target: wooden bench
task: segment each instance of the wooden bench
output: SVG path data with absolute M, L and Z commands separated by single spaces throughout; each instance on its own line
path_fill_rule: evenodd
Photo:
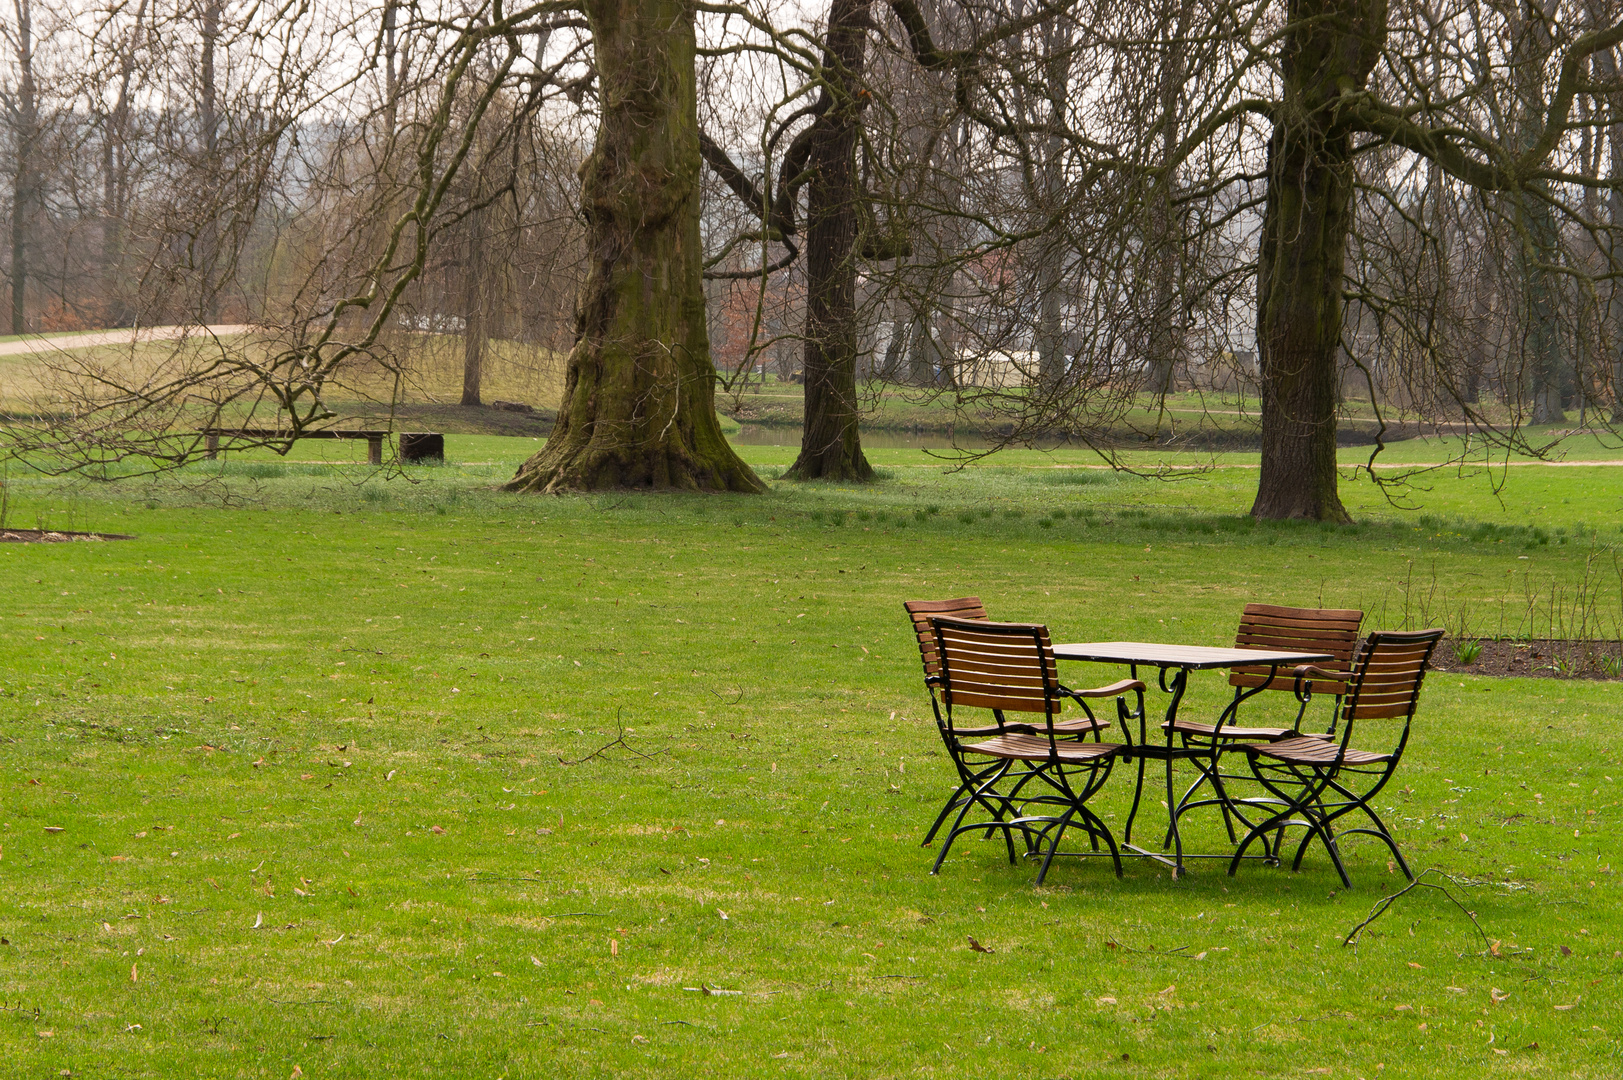
M 393 433 L 387 430 L 369 429 L 354 430 L 324 429 L 305 431 L 295 436 L 284 429 L 248 428 L 206 428 L 201 431 L 206 438 L 206 458 L 212 460 L 217 457 L 221 437 L 265 440 L 318 439 L 366 439 L 368 443 L 368 460 L 370 465 L 382 465 L 383 442 Z M 400 432 L 399 437 L 400 460 L 407 463 L 444 458 L 444 442 L 442 434 Z

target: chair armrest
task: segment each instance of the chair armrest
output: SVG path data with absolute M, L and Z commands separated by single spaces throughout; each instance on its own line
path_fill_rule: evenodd
M 1104 698 L 1117 696 L 1126 693 L 1135 691 L 1142 692 L 1148 690 L 1147 686 L 1143 681 L 1134 679 L 1124 679 L 1105 686 L 1079 690 L 1067 690 L 1072 695 L 1079 698 Z
M 1312 696 L 1312 681 L 1316 679 L 1334 682 L 1338 684 L 1345 684 L 1349 677 L 1348 673 L 1329 670 L 1310 664 L 1303 664 L 1294 669 L 1295 678 L 1293 691 L 1298 700 L 1305 702 Z

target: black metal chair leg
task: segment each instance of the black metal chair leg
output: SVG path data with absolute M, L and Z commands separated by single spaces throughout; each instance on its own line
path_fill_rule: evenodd
M 1039 886 L 1043 883 L 1057 851 L 1058 846 L 1071 820 L 1076 814 L 1076 808 L 1072 808 L 1061 818 L 1055 831 L 1046 856 L 1039 870 L 1035 883 Z
M 1316 836 L 1321 840 L 1332 863 L 1343 883 L 1344 888 L 1351 888 L 1351 882 L 1341 857 L 1334 833 L 1323 816 L 1303 807 L 1303 816 L 1308 821 L 1309 829 L 1298 848 L 1291 867 L 1293 872 L 1299 872 L 1301 864 L 1308 846 Z
M 1123 868 L 1118 847 L 1104 822 L 1084 806 L 1081 810 L 1084 817 L 1088 822 L 1090 831 L 1096 828 L 1105 841 L 1112 857 L 1115 873 L 1118 879 L 1123 878 Z
M 1268 832 L 1277 828 L 1281 831 L 1292 817 L 1288 807 L 1287 811 L 1273 816 L 1253 827 L 1239 843 L 1229 865 L 1228 873 L 1231 877 L 1235 875 L 1251 842 L 1263 836 Z M 1264 839 L 1264 848 L 1268 846 Z
M 1409 881 L 1414 881 L 1415 877 L 1394 839 L 1386 832 L 1373 829 L 1360 828 L 1342 830 L 1341 835 L 1359 834 L 1372 836 L 1382 841 L 1392 853 L 1398 867 Z
M 986 790 L 986 782 L 988 778 L 1000 779 L 1009 770 L 1010 762 L 997 760 L 975 772 L 963 765 L 959 788 L 946 804 L 922 842 L 921 846 L 929 846 L 942 824 L 954 810 L 974 804 L 976 792 Z M 991 826 L 984 839 L 991 839 Z M 1001 819 L 1000 812 L 997 817 Z
M 961 833 L 974 831 L 985 828 L 998 828 L 1006 809 L 993 806 L 986 798 L 985 792 L 1005 774 L 1011 765 L 1010 761 L 1000 761 L 980 787 L 967 793 L 955 820 L 932 868 L 931 873 L 937 874 L 952 844 Z M 978 802 L 993 816 L 993 823 L 979 823 L 969 826 L 962 826 L 963 819 Z M 1012 850 L 1012 837 L 1008 843 Z

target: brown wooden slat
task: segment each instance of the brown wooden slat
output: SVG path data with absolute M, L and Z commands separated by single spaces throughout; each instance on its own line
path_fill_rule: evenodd
M 1252 752 L 1284 761 L 1312 764 L 1332 764 L 1342 753 L 1341 747 L 1334 741 L 1304 736 L 1255 746 Z M 1348 746 L 1340 760 L 1353 765 L 1371 764 L 1390 760 L 1393 755 L 1363 751 Z
M 1414 701 L 1407 694 L 1399 698 L 1377 701 L 1361 700 L 1356 704 L 1346 706 L 1347 713 L 1355 718 L 1380 718 L 1406 715 L 1414 706 Z
M 1083 762 L 1092 761 L 1115 754 L 1123 749 L 1121 744 L 1088 742 L 1064 742 L 1052 745 L 1046 735 L 1006 734 L 984 742 L 968 745 L 966 749 L 989 756 L 1036 761 L 1051 760 L 1051 755 L 1056 755 L 1062 761 Z
M 1247 603 L 1242 611 L 1245 616 L 1262 616 L 1297 619 L 1314 619 L 1348 621 L 1356 624 L 1361 622 L 1364 613 L 1360 610 L 1352 609 L 1305 609 L 1256 603 Z
M 1358 629 L 1356 625 L 1345 624 L 1337 625 L 1297 625 L 1281 622 L 1260 622 L 1248 619 L 1241 619 L 1238 628 L 1239 633 L 1279 634 L 1295 638 L 1340 639 L 1356 635 Z
M 1264 614 L 1248 609 L 1242 613 L 1242 621 L 1247 624 L 1293 626 L 1350 629 L 1356 629 L 1362 620 L 1362 613 L 1357 611 L 1328 611 L 1321 609 L 1278 609 L 1291 614 Z
M 1046 701 L 1040 694 L 1035 696 L 1017 696 L 972 690 L 956 690 L 949 693 L 951 705 L 954 709 L 968 707 L 994 709 L 1006 712 L 1029 712 L 1044 713 L 1049 711 Z
M 1356 633 L 1352 632 L 1323 633 L 1314 631 L 1300 632 L 1277 628 L 1242 627 L 1236 636 L 1236 648 L 1286 649 L 1304 642 L 1312 642 L 1316 647 L 1316 651 L 1345 652 L 1349 657 L 1355 644 Z

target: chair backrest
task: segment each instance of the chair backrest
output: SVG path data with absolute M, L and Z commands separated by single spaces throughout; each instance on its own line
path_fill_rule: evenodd
M 1057 668 L 1047 628 L 1039 624 L 1006 623 L 935 616 L 931 620 L 937 641 L 940 667 L 940 685 L 950 715 L 955 708 L 967 706 L 1009 712 L 1038 712 L 1052 716 L 1060 712 L 1061 700 L 1058 690 Z
M 989 618 L 979 598 L 974 596 L 940 601 L 904 601 L 904 607 L 911 618 L 921 654 L 926 681 L 933 681 L 939 676 L 940 666 L 936 634 L 931 622 L 932 618 L 939 616 L 958 619 L 985 620 Z
M 1370 634 L 1359 655 L 1342 703 L 1342 716 L 1349 735 L 1354 720 L 1402 717 L 1406 723 L 1412 716 L 1417 704 L 1426 668 L 1434 648 L 1446 631 L 1441 628 L 1421 631 L 1403 632 L 1381 631 Z
M 1335 660 L 1318 662 L 1316 666 L 1332 671 L 1351 672 L 1363 611 L 1348 609 L 1307 609 L 1248 603 L 1244 609 L 1234 646 L 1241 649 L 1297 651 L 1334 654 Z M 1271 681 L 1269 666 L 1244 666 L 1231 669 L 1229 685 L 1240 688 L 1263 688 L 1275 690 L 1293 690 L 1294 674 L 1291 668 L 1281 668 Z

